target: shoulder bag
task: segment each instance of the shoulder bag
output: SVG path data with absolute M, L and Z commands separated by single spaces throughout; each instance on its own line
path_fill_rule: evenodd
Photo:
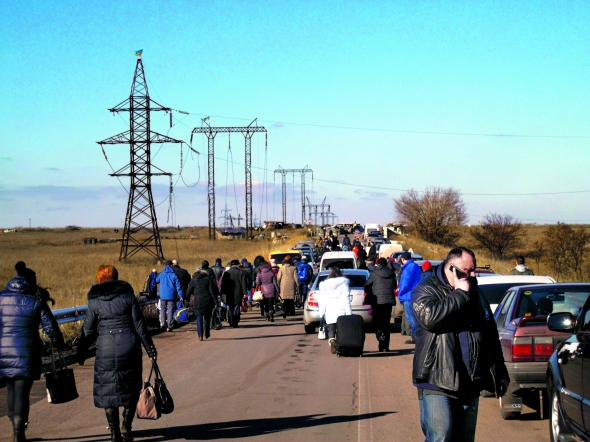
M 162 414 L 171 414 L 174 410 L 174 404 L 172 396 L 167 388 L 160 371 L 158 365 L 156 361 L 152 361 L 153 365 L 156 375 L 155 379 L 154 390 L 156 398 L 156 404 Z
M 156 401 L 156 395 L 154 389 L 150 383 L 151 377 L 154 370 L 153 362 L 149 377 L 145 380 L 143 389 L 140 392 L 139 399 L 137 405 L 137 419 L 146 419 L 157 420 L 162 416 Z
M 47 397 L 49 403 L 56 404 L 65 403 L 73 400 L 79 397 L 76 386 L 73 369 L 68 369 L 61 350 L 57 350 L 59 359 L 62 363 L 62 368 L 56 369 L 53 345 L 51 347 L 52 371 L 45 374 Z

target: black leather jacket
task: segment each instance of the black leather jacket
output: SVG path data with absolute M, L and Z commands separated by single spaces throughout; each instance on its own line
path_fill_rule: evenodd
M 420 282 L 412 291 L 412 305 L 417 323 L 416 342 L 412 375 L 414 384 L 427 383 L 440 389 L 455 392 L 460 396 L 473 394 L 485 389 L 499 393 L 498 379 L 510 379 L 505 366 L 496 325 L 489 305 L 474 280 L 471 291 L 455 290 L 448 284 L 444 275 L 445 261 L 438 268 L 436 273 Z M 467 355 L 462 353 L 461 339 L 463 339 L 463 348 L 468 350 L 468 364 L 463 363 Z

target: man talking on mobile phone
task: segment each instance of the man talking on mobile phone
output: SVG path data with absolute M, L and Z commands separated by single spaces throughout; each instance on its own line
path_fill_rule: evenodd
M 442 441 L 475 441 L 479 396 L 482 390 L 495 391 L 499 397 L 505 394 L 509 383 L 509 376 L 505 366 L 496 326 L 489 304 L 479 290 L 475 276 L 476 258 L 472 251 L 462 246 L 450 250 L 447 257 L 432 276 L 420 282 L 412 291 L 412 304 L 416 328 L 416 346 L 413 363 L 413 383 L 417 387 L 420 410 L 420 423 L 427 442 Z

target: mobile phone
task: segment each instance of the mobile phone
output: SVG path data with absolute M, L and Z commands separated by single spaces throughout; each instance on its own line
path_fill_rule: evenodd
M 450 268 L 455 270 L 455 274 L 458 279 L 467 279 L 469 275 L 465 272 L 457 268 L 456 266 L 452 265 L 451 264 Z

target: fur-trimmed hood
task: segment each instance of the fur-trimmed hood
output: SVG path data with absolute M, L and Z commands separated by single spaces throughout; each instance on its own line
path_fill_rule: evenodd
M 87 296 L 88 300 L 95 299 L 101 297 L 106 299 L 104 300 L 110 300 L 120 295 L 125 294 L 134 294 L 134 291 L 131 285 L 125 281 L 118 280 L 95 285 L 92 286 Z

